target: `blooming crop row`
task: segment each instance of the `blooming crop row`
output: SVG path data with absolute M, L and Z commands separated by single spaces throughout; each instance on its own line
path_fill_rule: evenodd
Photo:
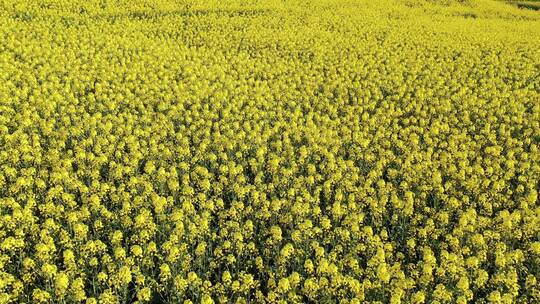
M 540 15 L 495 1 L 362 0 L 272 1 L 72 0 L 0 1 L 0 303 L 480 303 L 540 303 Z

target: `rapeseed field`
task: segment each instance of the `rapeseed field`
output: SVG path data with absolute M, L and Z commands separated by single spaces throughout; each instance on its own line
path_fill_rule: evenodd
M 207 0 L 0 0 L 0 303 L 205 303 L 540 303 L 540 13 L 500 1 L 482 0 L 235 0 L 227 1 Z

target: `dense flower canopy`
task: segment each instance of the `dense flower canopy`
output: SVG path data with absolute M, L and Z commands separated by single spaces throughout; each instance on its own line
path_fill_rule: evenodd
M 209 1 L 137 0 L 0 0 L 0 269 L 0 303 L 540 303 L 540 13 L 489 0 L 436 1 L 424 0 Z

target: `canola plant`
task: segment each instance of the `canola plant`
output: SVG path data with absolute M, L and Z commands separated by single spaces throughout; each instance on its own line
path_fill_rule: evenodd
M 400 303 L 540 303 L 540 13 L 489 0 L 313 0 L 150 1 L 146 0 L 0 0 L 0 303 Z

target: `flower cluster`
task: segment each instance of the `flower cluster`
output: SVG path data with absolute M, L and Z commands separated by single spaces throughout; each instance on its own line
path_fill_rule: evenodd
M 464 303 L 540 303 L 540 21 L 539 14 L 490 0 L 447 1 L 409 0 L 351 1 L 346 0 L 288 1 L 60 0 L 56 1 L 0 0 L 0 285 L 0 303 Z

